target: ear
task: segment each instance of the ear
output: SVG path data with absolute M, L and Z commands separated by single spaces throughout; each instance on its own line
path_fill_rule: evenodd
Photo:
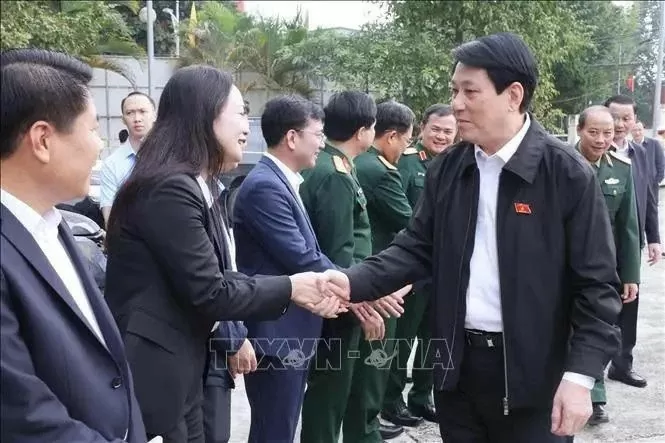
M 509 99 L 509 107 L 510 111 L 514 112 L 519 111 L 522 102 L 524 97 L 524 88 L 519 82 L 515 82 L 508 86 L 507 91 Z
M 290 129 L 285 135 L 285 139 L 286 145 L 290 151 L 294 151 L 295 149 L 296 138 L 298 135 L 297 136 L 297 131 L 293 129 Z
M 50 148 L 52 148 L 55 142 L 54 138 L 57 136 L 57 132 L 52 124 L 44 121 L 36 121 L 29 129 L 23 138 L 29 145 L 30 150 L 37 160 L 44 164 L 49 163 L 51 154 Z

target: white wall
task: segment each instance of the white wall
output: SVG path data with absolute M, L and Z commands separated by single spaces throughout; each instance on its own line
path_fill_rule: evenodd
M 100 122 L 100 135 L 105 141 L 106 149 L 101 153 L 102 160 L 119 144 L 118 137 L 119 130 L 125 129 L 122 119 L 120 105 L 123 98 L 134 89 L 129 81 L 117 73 L 101 69 L 95 69 L 92 81 L 90 85 Z M 254 73 L 243 73 L 240 77 L 240 87 L 249 82 L 256 82 L 256 87 L 245 93 L 245 99 L 249 101 L 250 107 L 250 116 L 256 117 L 260 116 L 265 102 L 283 92 L 265 89 L 258 75 Z M 152 78 L 154 94 L 153 98 L 157 104 L 162 91 L 177 66 L 177 58 L 158 57 L 154 59 Z M 122 65 L 133 75 L 137 90 L 148 93 L 148 82 L 147 59 L 135 59 L 131 57 L 109 57 L 113 61 Z M 325 84 L 322 91 L 317 91 L 311 99 L 320 104 L 325 104 L 332 93 L 332 85 Z

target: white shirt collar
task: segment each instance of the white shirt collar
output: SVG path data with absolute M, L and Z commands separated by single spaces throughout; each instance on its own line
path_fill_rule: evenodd
M 197 177 L 197 182 L 204 196 L 206 202 L 208 206 L 208 208 L 212 208 L 213 204 L 213 201 L 211 192 L 207 184 L 204 179 L 200 176 Z
M 56 208 L 51 208 L 42 216 L 27 204 L 3 189 L 0 189 L 0 198 L 1 202 L 19 221 L 32 235 L 41 234 L 53 235 L 57 236 L 58 232 L 58 227 L 62 220 L 62 216 Z
M 285 176 L 292 187 L 296 191 L 298 191 L 300 185 L 304 180 L 301 174 L 293 171 L 287 166 L 279 159 L 271 153 L 266 152 L 264 155 L 266 157 L 276 164 L 276 165 Z
M 477 145 L 475 145 L 475 152 L 477 157 L 480 155 L 486 158 L 500 158 L 505 165 L 510 160 L 517 150 L 522 142 L 529 128 L 531 123 L 529 115 L 526 113 L 526 119 L 520 131 L 493 155 L 489 156 Z

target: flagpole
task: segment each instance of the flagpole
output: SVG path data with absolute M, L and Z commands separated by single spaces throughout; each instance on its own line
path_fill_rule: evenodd
M 661 10 L 660 19 L 660 27 L 658 48 L 657 69 L 657 73 L 655 79 L 655 86 L 653 112 L 653 125 L 652 123 L 653 136 L 656 136 L 660 124 L 665 123 L 665 122 L 660 122 L 661 112 L 661 91 L 663 79 L 663 63 L 665 40 L 665 2 L 661 2 L 660 5 Z
M 153 16 L 154 12 L 153 7 L 153 0 L 146 0 L 147 20 L 147 41 L 148 63 L 147 69 L 148 79 L 148 95 L 152 98 L 154 98 L 153 89 L 153 81 L 152 76 L 153 72 L 154 52 L 154 46 L 153 23 L 155 18 Z

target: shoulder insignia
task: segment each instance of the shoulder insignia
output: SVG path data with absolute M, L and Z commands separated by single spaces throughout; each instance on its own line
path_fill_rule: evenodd
M 338 156 L 333 156 L 333 161 L 336 171 L 341 173 L 348 174 L 349 172 L 342 158 Z
M 397 170 L 397 167 L 392 164 L 384 157 L 380 155 L 379 154 L 378 158 L 384 166 L 390 170 Z
M 424 161 L 427 160 L 427 153 L 424 151 L 420 151 L 419 154 L 420 160 Z
M 416 148 L 412 147 L 408 148 L 403 152 L 403 155 L 410 155 L 417 154 L 418 152 L 418 150 Z
M 628 158 L 622 155 L 617 153 L 614 151 L 608 151 L 609 155 L 615 159 L 620 161 L 626 164 L 631 165 L 631 160 Z

